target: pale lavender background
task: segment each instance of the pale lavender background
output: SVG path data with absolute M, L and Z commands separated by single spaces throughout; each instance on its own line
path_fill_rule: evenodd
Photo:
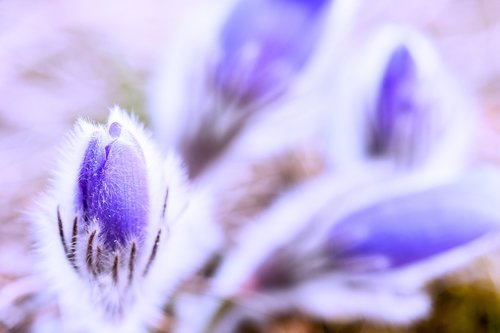
M 104 119 L 108 107 L 118 103 L 128 109 L 143 111 L 145 90 L 150 77 L 170 36 L 169 28 L 186 10 L 197 11 L 196 3 L 208 0 L 117 0 L 101 1 L 79 0 L 68 1 L 62 0 L 0 0 L 0 276 L 0 288 L 30 271 L 32 260 L 29 254 L 28 220 L 23 215 L 37 193 L 47 184 L 48 171 L 54 162 L 56 146 L 78 116 L 88 116 L 98 120 Z M 408 2 L 393 0 L 365 1 L 352 37 L 346 47 L 355 47 L 373 27 L 389 20 L 417 25 L 432 35 L 447 63 L 467 88 L 478 96 L 481 104 L 490 119 L 496 120 L 500 115 L 500 0 L 424 0 Z M 500 121 L 488 121 L 483 132 L 483 140 L 477 151 L 487 158 L 500 161 L 498 133 L 491 129 L 500 130 Z

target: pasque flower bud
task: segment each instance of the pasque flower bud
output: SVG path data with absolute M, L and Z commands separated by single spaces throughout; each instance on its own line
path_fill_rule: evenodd
M 41 200 L 33 218 L 37 227 L 37 238 L 40 257 L 40 268 L 52 283 L 55 293 L 59 296 L 63 318 L 69 318 L 76 331 L 101 331 L 140 332 L 157 302 L 153 297 L 162 297 L 164 289 L 157 284 L 159 274 L 164 274 L 158 263 L 165 250 L 166 223 L 184 207 L 183 174 L 175 159 L 167 157 L 167 162 L 162 163 L 152 142 L 137 121 L 116 108 L 111 114 L 106 125 L 95 125 L 85 121 L 79 121 L 65 147 L 60 151 L 61 157 L 51 190 Z

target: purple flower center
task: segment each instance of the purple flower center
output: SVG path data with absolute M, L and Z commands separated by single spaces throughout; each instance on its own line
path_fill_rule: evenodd
M 95 222 L 100 227 L 100 236 L 107 248 L 114 250 L 121 246 L 125 246 L 131 239 L 141 242 L 144 236 L 144 229 L 147 223 L 149 210 L 148 204 L 149 200 L 148 195 L 146 166 L 142 150 L 132 134 L 115 122 L 110 125 L 107 133 L 96 132 L 89 143 L 81 166 L 78 183 L 77 209 L 81 211 L 82 216 L 87 226 Z

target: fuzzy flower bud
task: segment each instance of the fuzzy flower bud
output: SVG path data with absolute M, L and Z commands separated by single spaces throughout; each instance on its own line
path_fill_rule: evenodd
M 165 288 L 158 286 L 158 281 L 164 279 L 166 273 L 157 262 L 166 254 L 165 246 L 166 222 L 179 217 L 186 204 L 183 174 L 175 158 L 169 155 L 163 164 L 160 159 L 152 142 L 139 124 L 121 110 L 116 109 L 111 112 L 106 125 L 95 125 L 85 121 L 79 121 L 66 145 L 61 151 L 62 158 L 51 189 L 39 204 L 39 208 L 33 216 L 36 225 L 41 271 L 49 280 L 60 300 L 62 316 L 70 321 L 69 331 L 132 332 L 141 332 L 158 302 L 164 301 Z

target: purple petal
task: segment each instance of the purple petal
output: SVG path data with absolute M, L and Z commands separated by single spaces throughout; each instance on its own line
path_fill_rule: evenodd
M 374 257 L 380 257 L 386 259 L 389 267 L 398 267 L 417 262 L 466 244 L 492 231 L 497 231 L 500 220 L 500 213 L 497 207 L 498 202 L 492 203 L 491 192 L 482 189 L 488 187 L 488 183 L 471 185 L 457 184 L 445 186 L 417 194 L 405 196 L 372 206 L 345 218 L 336 225 L 329 235 L 328 251 L 332 260 L 340 265 L 358 259 Z
M 414 122 L 419 122 L 418 108 L 415 101 L 416 75 L 416 66 L 413 58 L 406 46 L 401 45 L 393 51 L 387 63 L 381 83 L 376 106 L 376 111 L 374 128 L 375 132 L 372 144 L 372 151 L 377 154 L 382 154 L 391 148 L 397 139 L 398 124 L 402 123 L 402 118 L 409 118 Z
M 257 269 L 249 280 L 244 284 L 243 289 L 247 292 L 253 292 L 257 290 L 272 290 L 288 288 L 296 284 L 301 279 L 296 275 L 302 271 L 303 265 L 299 262 L 301 258 L 298 259 L 288 253 L 282 249 L 279 250 L 271 254 Z
M 242 0 L 231 13 L 221 32 L 222 55 L 216 74 L 218 88 L 224 97 L 240 105 L 244 105 L 279 94 L 286 88 L 288 79 L 303 67 L 311 54 L 318 37 L 318 24 L 324 10 L 331 1 L 327 0 L 315 0 L 311 1 L 299 0 Z
M 99 225 L 103 242 L 109 249 L 114 250 L 119 246 L 123 246 L 131 239 L 142 241 L 144 234 L 144 230 L 148 217 L 148 196 L 146 172 L 146 166 L 142 150 L 131 133 L 124 129 L 117 123 L 112 123 L 109 128 L 109 135 L 98 132 L 95 133 L 87 148 L 80 171 L 78 185 L 77 207 L 82 213 L 83 217 L 87 224 L 94 220 Z

